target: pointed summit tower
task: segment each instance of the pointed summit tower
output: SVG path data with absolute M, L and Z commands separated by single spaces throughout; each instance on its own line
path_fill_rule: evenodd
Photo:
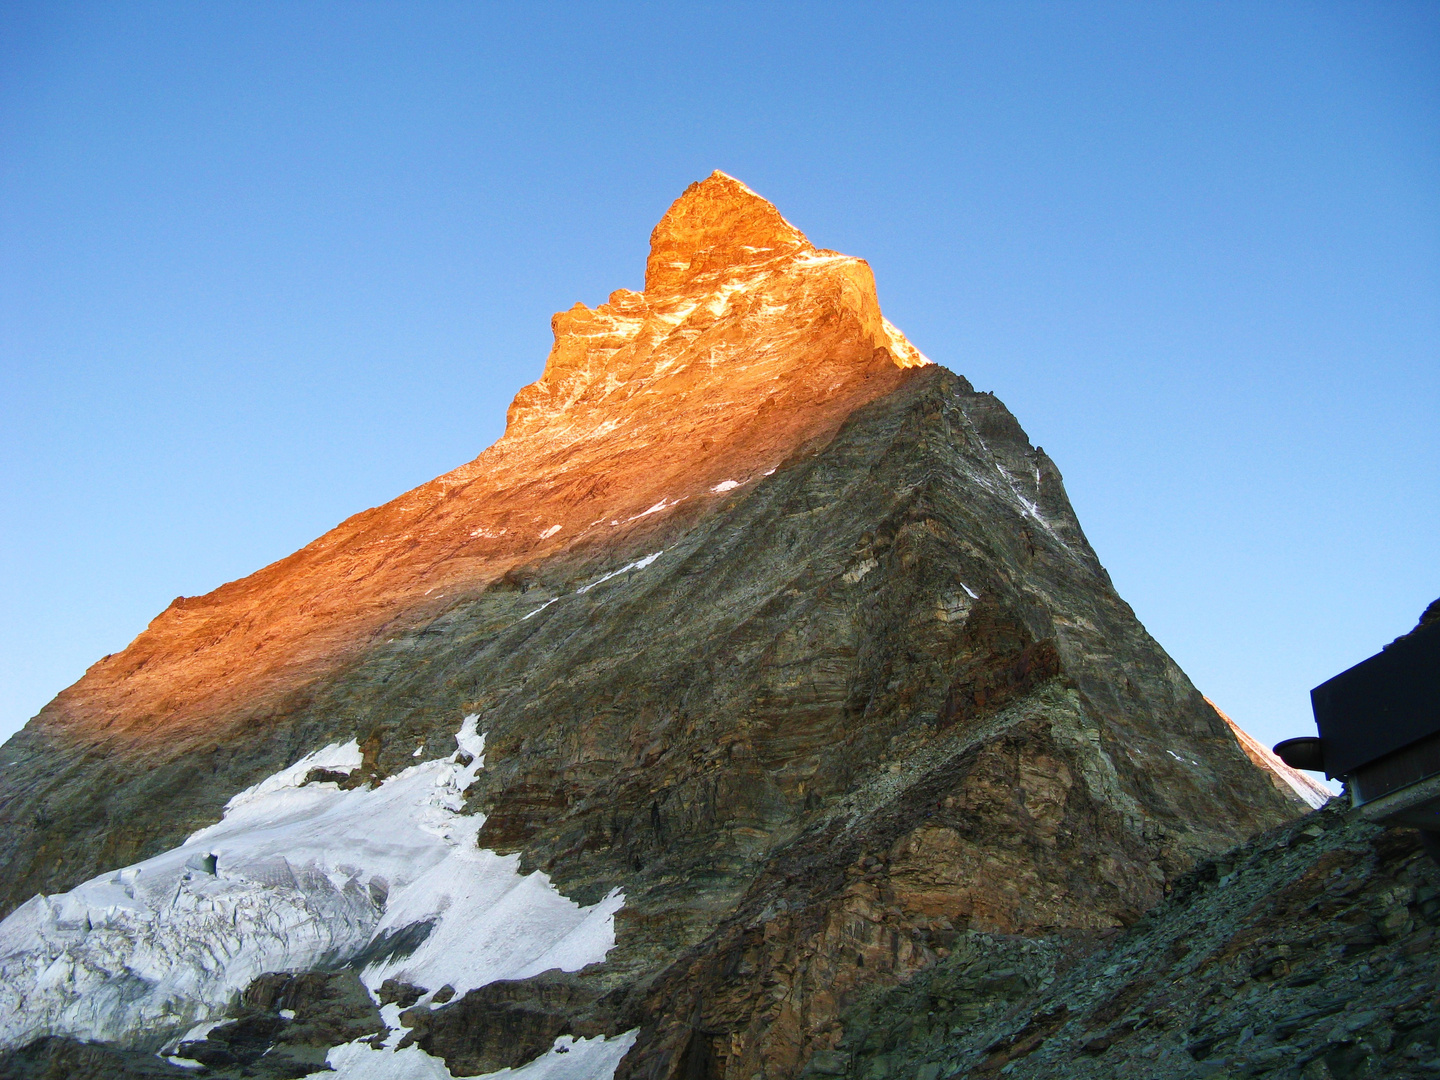
M 578 1076 L 794 1078 L 842 1043 L 844 1008 L 870 987 L 902 982 L 966 941 L 1075 942 L 1136 920 L 1193 861 L 1299 812 L 1117 596 L 1071 509 L 1058 470 L 999 401 L 922 356 L 883 315 L 864 261 L 815 247 L 766 200 L 718 172 L 687 189 L 655 227 L 644 289 L 559 312 L 543 375 L 516 395 L 504 437 L 469 464 L 349 520 L 293 555 L 202 597 L 177 599 L 123 652 L 98 662 L 8 743 L 0 790 L 6 921 L 0 927 L 0 1034 L 11 1071 L 93 1063 L 96 1076 L 153 1076 L 154 1052 L 283 1071 L 328 1058 L 343 1080 L 354 1061 L 477 1076 L 564 1049 Z
M 694 183 L 672 205 L 651 234 L 651 253 L 646 265 L 646 294 L 674 293 L 703 273 L 759 264 L 777 257 L 813 250 L 806 236 L 784 219 L 775 206 L 732 177 L 717 170 L 704 180 Z

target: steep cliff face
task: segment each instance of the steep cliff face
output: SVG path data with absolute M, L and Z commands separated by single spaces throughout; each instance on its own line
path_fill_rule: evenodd
M 453 1075 L 476 1075 L 559 1048 L 623 1076 L 786 1077 L 843 1041 L 843 1011 L 863 988 L 897 983 L 943 959 L 962 934 L 1083 937 L 1132 923 L 1194 862 L 1304 809 L 1246 756 L 1229 729 L 1117 597 L 1070 508 L 1058 471 L 999 401 L 923 358 L 882 315 L 867 265 L 815 247 L 760 196 L 718 172 L 685 192 L 654 230 L 645 290 L 560 313 L 543 378 L 516 395 L 505 436 L 472 463 L 347 522 L 291 557 L 202 598 L 176 600 L 127 650 L 98 663 L 5 746 L 0 838 L 7 908 L 145 859 L 162 860 L 200 828 L 235 836 L 235 794 L 255 784 L 319 832 L 364 791 L 403 792 L 426 767 L 466 782 L 434 812 L 454 847 L 484 851 L 613 924 L 603 964 L 581 949 L 554 974 L 440 986 L 391 941 L 396 933 L 440 934 L 468 888 L 465 869 L 423 889 L 398 868 L 317 853 L 278 884 L 235 854 L 175 873 L 180 893 L 231 881 L 247 905 L 289 888 L 302 908 L 328 887 L 349 898 L 357 930 L 323 957 L 326 968 L 349 963 L 378 997 L 383 977 L 418 991 L 388 1013 L 392 1073 L 443 1057 Z M 24 1062 L 75 1058 L 90 988 L 135 972 L 120 935 L 99 961 L 82 941 L 110 916 L 99 891 L 48 904 L 31 937 L 0 934 L 0 950 L 71 971 Z M 159 1048 L 219 1009 L 137 979 L 152 1008 L 131 1030 L 107 1030 L 112 1075 L 130 1050 Z M 264 1069 L 263 1054 L 244 1064 L 224 1041 L 258 1015 L 243 999 L 233 1024 L 180 1049 L 213 1071 Z M 313 967 L 321 954 L 280 934 L 274 971 Z M 269 1045 L 280 1045 L 291 1019 L 271 1019 Z M 329 744 L 332 756 L 272 779 Z

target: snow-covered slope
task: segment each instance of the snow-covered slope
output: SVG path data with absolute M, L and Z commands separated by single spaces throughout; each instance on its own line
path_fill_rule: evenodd
M 428 1054 L 414 1045 L 397 1050 L 392 1047 L 403 1037 L 404 1028 L 394 1028 L 383 1047 L 375 1048 L 367 1039 L 351 1042 L 331 1050 L 326 1061 L 330 1070 L 313 1073 L 305 1080 L 455 1080 L 444 1061 Z M 587 1039 L 561 1035 L 548 1052 L 522 1066 L 486 1074 L 484 1080 L 609 1080 L 622 1058 L 635 1042 L 636 1032 L 631 1031 L 612 1038 L 600 1036 Z
M 335 782 L 305 782 L 312 768 L 348 771 L 362 764 L 355 741 L 318 750 L 231 799 L 220 822 L 192 835 L 181 847 L 50 897 L 36 896 L 0 923 L 0 1046 L 19 1046 L 46 1034 L 125 1043 L 148 1043 L 220 1017 L 235 995 L 262 972 L 319 969 L 369 954 L 361 980 L 373 990 L 389 977 L 434 991 L 447 984 L 458 994 L 495 980 L 523 978 L 554 967 L 572 971 L 602 960 L 614 943 L 614 915 L 624 901 L 618 891 L 586 909 L 563 897 L 542 873 L 518 874 L 518 856 L 500 856 L 475 845 L 484 817 L 460 815 L 464 791 L 482 768 L 484 741 L 473 714 L 463 719 L 453 756 L 412 766 L 375 787 L 344 790 Z M 412 951 L 387 954 L 386 945 L 409 927 L 401 941 L 421 941 Z

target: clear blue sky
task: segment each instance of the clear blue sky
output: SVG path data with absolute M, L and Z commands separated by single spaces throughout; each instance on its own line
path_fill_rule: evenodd
M 649 229 L 684 186 L 718 166 L 770 198 L 817 243 L 870 259 L 887 313 L 928 355 L 998 394 L 1059 464 L 1082 522 L 1123 597 L 1202 689 L 1265 741 L 1310 731 L 1307 690 L 1409 628 L 1440 583 L 1440 5 L 1389 3 L 625 5 L 6 3 L 0 9 L 0 734 L 8 734 L 102 654 L 120 649 L 177 594 L 198 594 L 287 554 L 346 517 L 470 459 L 500 435 L 508 399 L 542 370 L 551 312 L 641 283 Z

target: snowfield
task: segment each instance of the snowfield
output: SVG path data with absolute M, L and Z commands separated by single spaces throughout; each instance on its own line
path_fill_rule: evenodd
M 193 834 L 182 846 L 135 865 L 93 879 L 62 895 L 33 897 L 0 923 L 0 1048 L 18 1047 L 44 1035 L 152 1046 L 222 1017 L 233 999 L 260 973 L 335 967 L 407 927 L 419 926 L 424 939 L 410 955 L 377 959 L 360 972 L 371 991 L 392 977 L 433 991 L 449 983 L 458 995 L 495 980 L 524 978 L 555 967 L 571 971 L 602 961 L 614 943 L 614 916 L 624 902 L 618 890 L 587 909 L 560 895 L 543 873 L 519 874 L 518 855 L 498 856 L 475 843 L 484 816 L 460 814 L 464 792 L 483 766 L 484 741 L 471 714 L 461 723 L 454 755 L 413 765 L 373 788 L 341 789 L 335 782 L 304 783 L 311 768 L 349 771 L 362 763 L 356 742 L 327 745 L 230 799 L 221 822 Z M 339 1078 L 375 1075 L 449 1077 L 443 1063 L 413 1048 L 399 1052 L 349 1044 L 331 1051 Z M 517 1077 L 569 1077 L 587 1060 L 585 1076 L 609 1075 L 633 1038 L 584 1040 L 512 1072 Z
M 599 1036 L 581 1040 L 567 1035 L 559 1036 L 549 1052 L 518 1068 L 502 1069 L 483 1076 L 497 1080 L 608 1080 L 635 1040 L 636 1032 L 632 1031 L 610 1039 Z M 332 1069 L 309 1074 L 305 1080 L 455 1080 L 442 1060 L 428 1055 L 416 1045 L 398 1051 L 390 1048 L 404 1033 L 401 1029 L 393 1033 L 385 1048 L 378 1051 L 365 1042 L 347 1043 L 330 1051 L 325 1062 Z

